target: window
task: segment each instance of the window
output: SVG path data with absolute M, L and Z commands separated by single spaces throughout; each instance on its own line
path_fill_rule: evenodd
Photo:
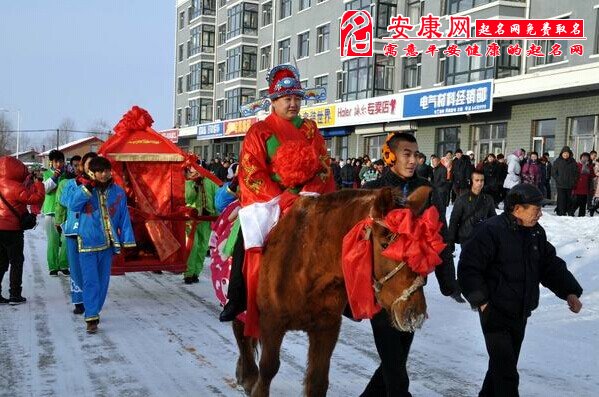
M 487 41 L 470 41 L 468 42 L 461 42 L 457 43 L 462 55 L 458 57 L 448 57 L 445 63 L 446 69 L 446 85 L 451 85 L 493 78 L 495 74 L 494 60 L 493 57 L 469 57 L 465 56 L 465 49 L 470 44 L 475 44 L 479 46 L 479 50 L 481 54 L 485 54 L 487 49 Z
M 326 75 L 324 76 L 316 77 L 315 80 L 315 87 L 321 87 L 328 91 L 328 75 Z M 322 101 L 322 102 L 326 102 L 326 99 Z M 328 97 L 328 93 L 327 91 L 327 95 Z
M 384 0 L 379 0 L 377 4 L 377 24 L 376 37 L 380 38 L 384 37 L 388 35 L 387 28 L 390 22 L 390 18 L 397 15 L 397 10 L 396 1 Z M 413 21 L 412 24 L 416 24 Z
M 248 88 L 238 88 L 225 92 L 225 110 L 224 119 L 231 119 L 240 117 L 239 109 L 241 105 L 246 104 L 254 100 L 255 100 L 255 90 Z
M 446 57 L 444 53 L 443 52 L 444 48 L 443 47 L 438 54 L 438 60 L 437 73 L 436 82 L 438 83 L 442 83 L 445 81 L 446 65 Z
M 532 149 L 540 155 L 545 152 L 548 152 L 550 157 L 555 157 L 555 141 L 556 119 L 547 119 L 545 120 L 534 120 L 532 123 L 532 136 L 533 142 Z
M 203 123 L 207 121 L 212 121 L 213 119 L 213 104 L 211 99 L 200 99 L 200 117 L 199 124 Z
M 242 21 L 243 7 L 243 3 L 241 3 L 227 10 L 227 15 L 228 19 L 227 20 L 227 25 L 229 30 L 227 35 L 227 39 L 234 37 L 241 34 L 242 30 Z
M 199 90 L 200 88 L 201 65 L 201 63 L 197 63 L 190 66 L 190 70 L 188 86 L 188 90 L 191 91 Z
M 460 127 L 447 127 L 443 128 L 436 128 L 436 151 L 437 155 L 442 156 L 449 150 L 455 152 L 460 146 Z
M 598 117 L 595 115 L 588 115 L 590 116 L 572 117 L 567 119 L 568 133 L 568 144 L 572 149 L 577 160 L 582 152 L 590 152 L 590 151 L 599 147 Z
M 261 60 L 260 61 L 260 69 L 263 70 L 270 68 L 271 62 L 271 45 L 264 47 L 261 48 L 260 53 Z
M 257 35 L 258 23 L 258 7 L 256 4 L 246 3 L 241 3 L 228 10 L 228 30 L 227 38 L 230 39 L 241 34 Z
M 201 27 L 197 27 L 190 30 L 190 40 L 188 50 L 188 56 L 192 56 L 200 53 L 201 49 Z
M 243 26 L 243 34 L 252 35 L 257 35 L 258 27 L 258 5 L 256 4 L 244 3 Z
M 178 47 L 178 60 L 179 62 L 183 61 L 184 53 L 184 45 L 182 44 L 181 43 Z
M 191 74 L 187 74 L 186 77 L 186 91 L 190 91 L 191 89 Z
M 214 82 L 214 64 L 211 62 L 201 62 L 201 74 L 200 87 L 201 89 L 212 90 Z
M 215 43 L 215 27 L 211 25 L 205 24 L 202 27 L 202 44 L 201 51 L 205 53 L 214 53 Z
M 176 112 L 175 127 L 179 127 L 181 126 L 182 118 L 182 110 L 180 107 Z
M 221 45 L 225 43 L 227 39 L 227 27 L 226 23 L 219 25 L 218 32 L 218 44 Z
M 280 0 L 280 14 L 279 19 L 282 19 L 291 16 L 292 10 L 292 0 Z
M 515 76 L 520 73 L 521 57 L 515 56 L 511 56 L 507 53 L 507 49 L 509 45 L 518 44 L 522 47 L 522 43 L 520 41 L 512 40 L 504 40 L 499 42 L 501 54 L 494 62 L 496 62 L 496 78 L 501 78 Z
M 337 100 L 341 100 L 343 96 L 345 90 L 344 89 L 344 72 L 342 71 L 337 71 L 336 76 L 337 83 L 336 90 L 337 88 L 336 97 Z
M 264 98 L 268 96 L 268 92 L 270 90 L 267 88 L 265 89 L 263 89 L 259 91 L 259 93 L 258 97 L 260 98 Z
M 272 22 L 272 2 L 268 2 L 263 4 L 262 5 L 262 26 L 266 26 L 271 24 Z
M 568 46 L 568 40 L 542 40 L 540 41 L 535 41 L 535 44 L 541 46 L 541 52 L 546 55 L 543 57 L 533 57 L 534 66 L 549 64 L 559 62 L 565 60 L 565 54 L 567 50 Z M 558 56 L 548 54 L 552 51 L 553 44 L 559 44 L 561 47 L 562 55 Z M 511 57 L 514 58 L 519 58 L 517 57 Z
M 189 101 L 189 121 L 188 125 L 196 125 L 201 124 L 208 121 L 212 121 L 212 99 L 195 99 Z
M 226 4 L 227 0 L 219 0 L 219 8 L 224 7 Z
M 191 12 L 190 19 L 194 19 L 202 15 L 209 15 L 214 16 L 216 11 L 216 0 L 192 0 L 192 5 L 190 9 Z
M 350 156 L 348 155 L 349 151 L 349 137 L 347 136 L 341 136 L 343 137 L 338 137 L 337 142 L 337 148 L 336 153 L 339 157 L 341 159 L 346 159 Z M 375 158 L 377 157 L 372 157 Z
M 177 93 L 179 94 L 183 93 L 183 77 L 181 76 L 182 77 L 178 77 L 177 82 Z
M 424 1 L 420 0 L 406 0 L 407 4 L 406 3 L 407 15 L 410 19 L 411 24 L 415 25 L 420 23 L 420 17 L 424 15 Z
M 393 93 L 394 83 L 395 58 L 376 54 L 375 57 L 374 82 L 374 96 L 386 95 Z
M 290 39 L 286 39 L 278 42 L 278 62 L 279 64 L 288 63 L 290 62 Z
M 222 82 L 225 80 L 226 66 L 226 62 L 222 62 L 217 65 L 217 82 Z
M 196 99 L 194 100 L 190 100 L 189 103 L 189 125 L 195 125 L 199 124 L 199 101 L 200 100 Z
M 372 0 L 354 0 L 347 2 L 345 5 L 345 10 L 359 10 L 363 9 L 370 10 L 372 4 Z
M 298 34 L 298 51 L 297 58 L 299 59 L 310 56 L 309 55 L 309 32 L 303 32 L 305 33 Z
M 377 135 L 379 136 L 374 136 L 366 138 L 366 147 L 367 153 L 372 159 L 381 157 L 382 147 L 385 143 L 386 139 L 386 135 Z
M 344 82 L 343 87 L 345 91 L 342 96 L 343 101 L 345 101 L 368 98 L 372 96 L 373 70 L 373 58 L 356 58 L 343 62 Z
M 240 77 L 246 77 L 255 78 L 257 69 L 257 48 L 250 46 L 240 46 L 227 51 L 227 66 L 226 79 L 228 80 Z
M 454 14 L 460 12 L 466 11 L 466 10 L 496 1 L 497 0 L 447 0 L 446 10 L 449 11 L 449 14 Z M 515 0 L 518 1 L 524 2 L 524 0 Z
M 402 89 L 406 89 L 413 88 L 420 86 L 421 82 L 421 54 L 416 57 L 407 57 L 403 58 L 403 74 Z
M 309 8 L 311 5 L 311 0 L 300 0 L 299 9 L 300 11 Z
M 185 109 L 185 125 L 190 125 L 191 115 L 190 109 L 191 108 L 187 107 Z
M 225 100 L 220 100 L 216 101 L 216 113 L 215 117 L 217 120 L 221 120 L 224 119 Z
M 490 153 L 497 154 L 505 152 L 507 133 L 507 123 L 496 123 L 498 124 L 473 125 L 472 128 L 474 138 L 475 154 L 476 158 L 481 159 L 485 158 Z
M 599 9 L 597 10 L 596 21 L 595 37 L 594 50 L 594 54 L 598 54 L 599 52 Z
M 329 50 L 330 23 L 326 25 L 324 25 L 317 28 L 317 48 L 316 52 L 319 53 Z
M 178 24 L 179 29 L 182 29 L 184 27 L 185 23 L 185 13 L 184 11 L 179 13 L 179 26 Z

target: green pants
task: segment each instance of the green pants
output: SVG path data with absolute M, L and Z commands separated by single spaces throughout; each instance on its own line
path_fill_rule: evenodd
M 199 275 L 202 271 L 207 251 L 209 247 L 209 242 L 211 231 L 210 222 L 202 221 L 198 223 L 195 233 L 193 245 L 187 262 L 187 270 L 185 273 L 185 277 L 189 277 Z
M 58 233 L 54 224 L 54 217 L 46 215 L 45 218 L 45 225 L 47 240 L 47 261 L 49 270 L 52 271 L 65 270 L 69 268 L 67 258 L 66 247 L 66 243 L 64 235 Z

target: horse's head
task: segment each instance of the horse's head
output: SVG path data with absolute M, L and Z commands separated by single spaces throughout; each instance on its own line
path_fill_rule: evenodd
M 417 189 L 406 198 L 396 189 L 382 189 L 381 194 L 375 203 L 373 214 L 375 221 L 372 228 L 372 236 L 374 263 L 374 286 L 377 299 L 380 305 L 389 313 L 393 326 L 399 330 L 413 332 L 416 328 L 420 328 L 426 317 L 426 304 L 422 287 L 424 279 L 403 262 L 398 262 L 386 257 L 381 253 L 397 238 L 397 234 L 391 231 L 384 220 L 385 215 L 390 211 L 397 208 L 409 208 L 417 217 L 421 214 L 425 206 L 431 191 L 431 187 L 422 187 Z

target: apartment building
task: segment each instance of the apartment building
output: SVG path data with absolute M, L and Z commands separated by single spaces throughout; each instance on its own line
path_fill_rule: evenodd
M 499 1 L 483 0 L 256 0 L 176 0 L 178 27 L 176 37 L 174 124 L 180 128 L 180 145 L 207 159 L 238 153 L 245 130 L 257 119 L 239 120 L 238 108 L 241 104 L 263 96 L 267 90 L 266 73 L 271 66 L 281 63 L 297 64 L 305 87 L 323 86 L 327 88 L 327 100 L 318 104 L 306 103 L 306 116 L 317 117 L 331 155 L 344 158 L 367 154 L 374 158 L 378 157 L 386 135 L 393 131 L 412 131 L 417 135 L 422 152 L 430 154 L 458 148 L 474 150 L 478 159 L 490 152 L 505 153 L 521 147 L 555 155 L 563 145 L 571 145 L 576 154 L 599 147 L 599 0 L 585 0 L 566 2 L 555 0 Z M 443 28 L 448 28 L 448 15 L 498 19 L 584 19 L 585 41 L 538 41 L 545 57 L 507 56 L 505 50 L 509 45 L 518 44 L 525 49 L 532 45 L 530 40 L 498 42 L 503 50 L 501 57 L 445 57 L 441 51 L 449 45 L 456 44 L 463 50 L 475 41 L 435 42 L 441 50 L 437 56 L 404 57 L 401 48 L 397 57 L 385 56 L 383 52 L 390 17 L 399 14 L 410 17 L 413 23 L 429 13 L 442 17 Z M 492 110 L 479 113 L 462 112 L 452 116 L 409 119 L 403 117 L 362 119 L 341 123 L 329 117 L 340 109 L 367 99 L 414 93 L 493 79 Z M 365 9 L 372 13 L 374 24 L 374 57 L 341 58 L 340 53 L 340 20 L 344 10 Z M 568 48 L 574 44 L 584 44 L 584 55 L 569 55 Z M 547 54 L 555 43 L 562 44 L 563 52 L 560 56 Z M 423 51 L 430 42 L 415 41 L 418 50 Z M 478 41 L 481 52 L 485 54 L 488 42 Z

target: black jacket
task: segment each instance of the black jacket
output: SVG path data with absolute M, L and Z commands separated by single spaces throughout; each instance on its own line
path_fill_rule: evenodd
M 470 236 L 475 226 L 485 220 L 496 215 L 495 207 L 493 198 L 486 194 L 482 193 L 476 196 L 471 192 L 460 196 L 456 199 L 450 219 L 448 231 L 448 244 L 460 243 L 461 244 L 465 243 Z
M 569 147 L 565 146 L 561 151 L 559 157 L 554 161 L 552 169 L 552 176 L 555 180 L 557 189 L 571 189 L 576 186 L 578 178 L 578 169 L 577 164 Z M 566 160 L 561 157 L 564 152 L 570 152 L 570 157 Z
M 345 164 L 341 169 L 341 177 L 343 185 L 343 186 L 348 187 L 352 187 L 354 183 L 354 171 L 353 167 L 349 164 Z
M 434 188 L 441 192 L 447 192 L 451 190 L 451 185 L 452 185 L 451 181 L 447 179 L 447 171 L 446 167 L 440 164 L 435 168 L 433 168 L 433 173 L 432 184 Z
M 366 183 L 363 188 L 374 189 L 385 187 L 398 187 L 408 194 L 408 195 L 420 186 L 431 186 L 430 182 L 425 179 L 419 177 L 415 174 L 413 177 L 406 179 L 401 178 L 392 171 L 388 171 L 383 174 L 381 178 Z M 446 296 L 452 295 L 457 287 L 455 276 L 455 270 L 453 262 L 453 256 L 448 246 L 443 251 L 440 256 L 444 262 L 435 268 L 435 274 L 440 287 L 441 293 Z M 438 195 L 429 195 L 429 203 L 427 207 L 434 204 L 440 214 L 444 214 L 444 203 L 439 202 Z M 446 241 L 447 230 L 446 221 L 442 215 L 439 216 L 443 226 L 441 232 L 442 235 Z
M 423 178 L 427 180 L 432 180 L 433 172 L 433 170 L 431 166 L 425 163 L 417 166 L 416 170 L 416 174 L 421 178 Z
M 474 166 L 472 165 L 469 157 L 464 155 L 460 158 L 454 159 L 452 167 L 452 173 L 453 185 L 455 188 L 464 189 L 468 188 L 472 172 L 474 171 Z
M 502 175 L 502 171 L 500 165 L 497 161 L 487 162 L 483 165 L 483 172 L 485 179 L 484 187 L 484 191 L 493 192 L 498 192 L 503 186 L 503 181 L 505 178 L 504 176 L 502 181 L 501 179 Z
M 337 187 L 341 187 L 342 183 L 341 172 L 341 168 L 337 162 L 331 164 L 331 168 L 333 175 L 334 180 Z
M 539 282 L 548 288 L 560 298 L 565 300 L 569 294 L 582 295 L 582 288 L 574 277 L 568 270 L 564 261 L 556 255 L 556 251 L 552 244 L 548 242 L 544 229 L 538 224 L 531 228 L 518 226 L 514 217 L 505 213 L 487 220 L 476 227 L 472 236 L 462 248 L 458 269 L 458 280 L 463 293 L 472 306 L 478 307 L 486 303 L 493 309 L 513 318 L 527 318 L 538 305 L 539 299 Z

